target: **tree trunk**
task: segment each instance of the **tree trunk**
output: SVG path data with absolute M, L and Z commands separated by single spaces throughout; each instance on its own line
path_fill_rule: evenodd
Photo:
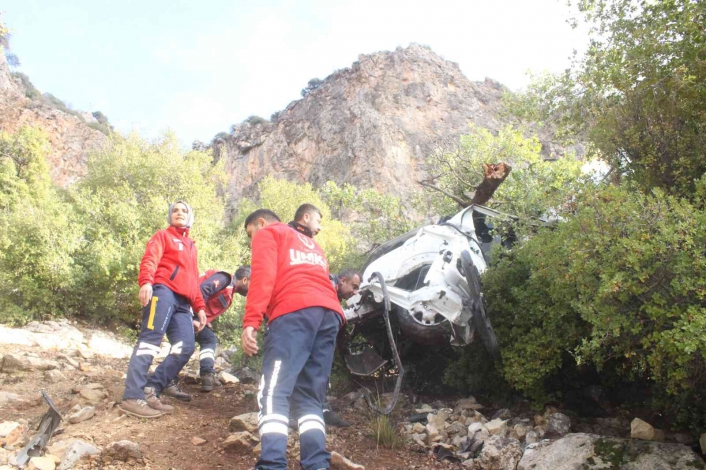
M 494 193 L 500 185 L 507 177 L 512 169 L 511 166 L 502 162 L 497 164 L 483 164 L 484 172 L 485 175 L 483 180 L 477 188 L 469 204 L 484 205 L 491 199 Z

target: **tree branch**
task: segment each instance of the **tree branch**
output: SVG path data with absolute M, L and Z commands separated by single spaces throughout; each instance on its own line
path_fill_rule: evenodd
M 425 181 L 418 181 L 418 183 L 424 187 L 437 191 L 450 198 L 459 204 L 463 208 L 467 207 L 471 203 L 468 201 L 460 198 L 432 184 Z

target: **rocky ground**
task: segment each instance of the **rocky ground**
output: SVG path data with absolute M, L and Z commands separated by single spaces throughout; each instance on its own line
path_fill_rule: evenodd
M 112 335 L 62 322 L 32 323 L 23 329 L 0 328 L 0 469 L 14 469 L 22 449 L 37 433 L 36 426 L 49 408 L 39 391 L 44 389 L 63 417 L 42 456 L 32 458 L 24 468 L 49 469 L 137 468 L 154 469 L 247 469 L 253 465 L 259 450 L 256 428 L 255 385 L 232 382 L 208 394 L 199 394 L 193 362 L 181 383 L 194 396 L 190 403 L 174 402 L 176 412 L 156 420 L 142 420 L 120 415 L 117 406 L 123 391 L 124 373 L 131 348 Z M 398 441 L 394 450 L 385 447 L 371 432 L 375 415 L 369 411 L 360 393 L 354 392 L 334 401 L 351 428 L 328 428 L 328 448 L 335 452 L 334 468 L 403 469 L 435 469 L 448 468 L 542 470 L 617 468 L 624 469 L 685 469 L 706 468 L 692 435 L 665 433 L 637 419 L 605 418 L 593 420 L 574 419 L 552 407 L 538 414 L 529 410 L 489 409 L 472 397 L 437 400 L 403 397 L 391 419 Z M 298 447 L 292 432 L 290 442 L 290 469 L 297 468 Z M 231 368 L 224 357 L 218 359 L 219 366 L 227 371 Z M 222 378 L 235 382 L 227 373 Z M 706 434 L 700 443 L 706 448 Z

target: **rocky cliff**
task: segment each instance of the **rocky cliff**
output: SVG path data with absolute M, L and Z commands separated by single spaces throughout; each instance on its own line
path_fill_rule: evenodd
M 407 199 L 423 172 L 422 163 L 436 143 L 450 139 L 455 140 L 469 129 L 470 124 L 496 130 L 501 126 L 499 115 L 504 87 L 495 81 L 473 82 L 465 77 L 457 64 L 445 60 L 425 46 L 412 45 L 395 51 L 363 55 L 350 67 L 336 72 L 325 79 L 304 98 L 293 102 L 282 111 L 274 122 L 247 122 L 233 127 L 232 134 L 215 140 L 215 150 L 224 159 L 231 177 L 230 192 L 235 197 L 254 194 L 259 180 L 268 175 L 319 185 L 328 180 L 395 193 Z
M 13 132 L 24 125 L 37 126 L 45 131 L 53 149 L 48 157 L 52 180 L 60 186 L 67 186 L 85 174 L 87 154 L 104 143 L 106 139 L 105 134 L 87 125 L 95 120 L 88 112 L 86 115 L 70 114 L 50 105 L 45 100 L 28 98 L 23 84 L 10 74 L 4 55 L 0 52 L 0 131 Z

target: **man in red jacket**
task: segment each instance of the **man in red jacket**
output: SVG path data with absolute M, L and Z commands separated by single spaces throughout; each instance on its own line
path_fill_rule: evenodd
M 249 215 L 244 225 L 252 244 L 252 275 L 243 324 L 242 345 L 245 354 L 252 355 L 258 352 L 256 334 L 265 316 L 269 319 L 265 333 L 262 376 L 258 398 L 260 408 L 259 423 L 262 451 L 256 469 L 287 469 L 286 455 L 290 396 L 293 415 L 298 417 L 301 465 L 304 470 L 329 469 L 330 454 L 326 451 L 325 430 L 322 408 L 332 363 L 336 336 L 344 321 L 342 310 L 329 277 L 328 263 L 322 250 L 315 241 L 280 222 L 275 213 L 261 208 Z
M 159 401 L 159 394 L 188 361 L 195 349 L 192 310 L 198 312 L 199 332 L 206 324 L 205 304 L 198 287 L 198 262 L 195 244 L 188 236 L 194 218 L 192 209 L 186 202 L 178 201 L 170 206 L 168 215 L 169 227 L 154 234 L 147 244 L 141 263 L 138 277 L 140 302 L 143 306 L 141 331 L 128 366 L 123 398 L 120 408 L 123 413 L 143 418 L 156 418 L 174 408 Z M 152 376 L 148 378 L 148 371 L 153 359 L 160 352 L 160 344 L 166 332 L 171 346 L 170 352 Z
M 200 348 L 199 355 L 201 383 L 201 391 L 207 393 L 221 385 L 215 374 L 215 355 L 218 344 L 217 338 L 211 326 L 211 322 L 228 310 L 236 293 L 244 297 L 248 294 L 250 271 L 250 266 L 241 266 L 236 270 L 234 275 L 224 271 L 208 270 L 198 279 L 199 287 L 206 306 L 207 325 L 197 334 L 195 339 Z M 162 392 L 163 395 L 187 402 L 191 401 L 191 395 L 180 389 L 178 376 L 175 376 Z M 197 322 L 193 322 L 196 327 Z

